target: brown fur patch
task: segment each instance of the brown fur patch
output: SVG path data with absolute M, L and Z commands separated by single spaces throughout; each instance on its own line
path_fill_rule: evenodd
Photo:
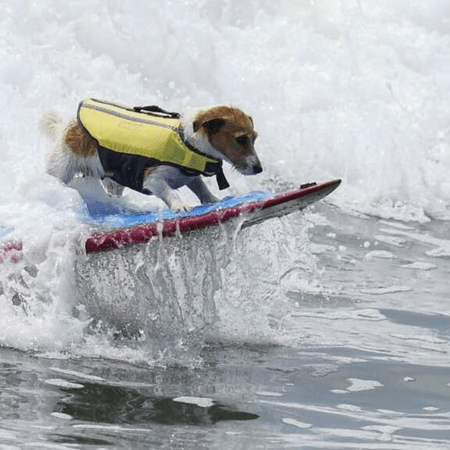
M 90 157 L 96 155 L 97 146 L 96 141 L 85 133 L 76 123 L 75 123 L 70 125 L 66 132 L 64 139 L 67 146 L 71 149 L 73 153 L 83 157 Z
M 194 131 L 198 130 L 203 124 L 213 120 L 223 120 L 234 124 L 237 133 L 243 133 L 254 139 L 257 137 L 257 133 L 255 132 L 252 118 L 239 109 L 234 107 L 224 106 L 217 106 L 200 113 L 196 118 L 194 125 Z

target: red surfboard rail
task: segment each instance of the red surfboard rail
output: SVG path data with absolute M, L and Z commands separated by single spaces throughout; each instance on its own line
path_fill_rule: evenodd
M 160 235 L 165 237 L 180 233 L 203 229 L 209 226 L 216 225 L 242 215 L 248 215 L 248 219 L 242 226 L 248 226 L 262 221 L 272 217 L 278 217 L 303 208 L 319 200 L 334 191 L 340 184 L 342 180 L 334 180 L 325 183 L 308 185 L 302 188 L 290 191 L 262 200 L 216 210 L 197 216 L 184 217 L 146 224 L 138 225 L 130 228 L 117 230 L 109 232 L 99 232 L 86 239 L 85 248 L 87 253 L 97 253 L 147 242 L 154 237 Z M 293 207 L 283 209 L 283 205 L 287 205 L 306 197 L 310 199 Z M 274 209 L 273 214 L 267 214 L 262 218 L 257 218 L 257 211 Z

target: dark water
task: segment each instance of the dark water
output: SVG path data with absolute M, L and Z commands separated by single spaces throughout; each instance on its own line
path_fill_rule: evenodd
M 295 257 L 286 249 L 289 258 L 272 266 L 273 271 L 281 270 L 274 288 L 260 290 L 259 272 L 251 272 L 257 294 L 265 293 L 267 298 L 249 297 L 233 306 L 216 296 L 218 322 L 207 340 L 194 351 L 185 346 L 186 357 L 181 360 L 164 356 L 146 359 L 144 349 L 147 343 L 125 338 L 108 337 L 102 345 L 86 336 L 85 351 L 26 352 L 4 347 L 0 352 L 0 448 L 67 449 L 71 448 L 126 449 L 243 449 L 302 448 L 421 449 L 450 448 L 450 391 L 449 342 L 450 319 L 447 313 L 449 260 L 446 253 L 446 223 L 406 224 L 343 213 L 329 206 L 323 205 L 301 215 L 294 215 L 263 228 L 265 235 L 307 229 L 305 253 Z M 89 356 L 88 351 L 93 344 L 102 346 L 101 357 Z M 255 329 L 262 316 L 267 319 L 268 328 Z M 246 231 L 242 238 L 250 242 L 257 236 Z M 264 301 L 272 303 L 272 311 Z M 229 294 L 223 298 L 233 301 Z
M 243 348 L 208 348 L 204 350 L 204 365 L 196 370 L 179 367 L 152 368 L 105 360 L 49 360 L 6 349 L 1 351 L 1 448 L 127 448 L 131 449 L 164 448 L 225 448 L 448 448 L 450 438 L 448 369 L 392 361 L 379 354 L 335 347 L 297 351 L 264 346 Z

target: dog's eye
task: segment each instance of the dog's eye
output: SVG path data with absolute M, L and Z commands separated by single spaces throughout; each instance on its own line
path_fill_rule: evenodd
M 248 144 L 249 140 L 248 136 L 242 135 L 244 136 L 240 136 L 236 138 L 235 138 L 238 144 L 240 144 L 242 146 L 246 146 Z

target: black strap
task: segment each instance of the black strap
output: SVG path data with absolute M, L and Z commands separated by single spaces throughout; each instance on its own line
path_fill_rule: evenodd
M 219 189 L 222 190 L 226 189 L 230 186 L 227 180 L 223 171 L 222 165 L 220 165 L 220 166 L 216 173 L 216 178 Z
M 198 176 L 201 174 L 208 177 L 212 176 L 216 176 L 216 180 L 219 188 L 221 190 L 227 189 L 230 186 L 224 174 L 222 166 L 222 161 L 219 160 L 215 163 L 207 162 L 205 169 L 205 173 L 200 171 L 181 168 L 180 169 L 184 175 L 189 176 Z
M 163 109 L 158 106 L 154 105 L 150 105 L 152 106 L 136 106 L 132 109 L 137 112 L 145 112 L 152 113 L 169 116 L 170 118 L 174 118 L 176 119 L 180 118 L 180 114 L 176 112 L 170 112 Z

